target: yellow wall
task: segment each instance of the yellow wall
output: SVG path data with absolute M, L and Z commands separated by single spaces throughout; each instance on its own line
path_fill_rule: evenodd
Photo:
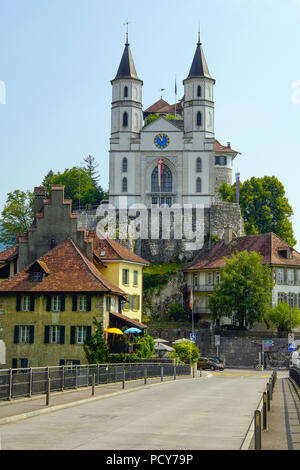
M 91 308 L 91 312 L 72 311 L 72 295 L 66 295 L 65 306 L 65 312 L 46 312 L 46 299 L 44 295 L 35 296 L 35 310 L 31 312 L 16 311 L 16 295 L 6 296 L 1 294 L 0 299 L 0 326 L 3 330 L 0 334 L 6 345 L 6 365 L 0 366 L 3 368 L 8 368 L 12 367 L 12 358 L 22 359 L 26 357 L 29 361 L 28 367 L 49 366 L 58 366 L 61 359 L 68 360 L 80 360 L 81 365 L 87 363 L 82 344 L 70 344 L 70 334 L 71 326 L 92 326 L 91 333 L 94 333 L 93 317 L 102 322 L 104 328 L 108 327 L 109 316 L 105 308 L 105 298 L 104 301 L 104 310 L 100 307 L 102 303 L 103 296 L 97 295 L 92 295 Z M 65 325 L 65 344 L 44 344 L 44 334 L 46 325 Z M 14 344 L 14 325 L 34 325 L 34 344 Z
M 143 266 L 138 264 L 129 263 L 124 261 L 120 262 L 114 263 L 107 263 L 105 267 L 99 265 L 97 266 L 100 271 L 108 280 L 112 282 L 124 291 L 127 295 L 127 296 L 131 295 L 140 296 L 140 309 L 130 309 L 128 304 L 123 308 L 122 313 L 130 318 L 135 319 L 141 322 L 142 318 L 142 293 L 143 287 L 142 280 Z M 123 284 L 123 269 L 129 270 L 129 284 Z M 138 282 L 137 286 L 134 285 L 134 271 L 138 271 Z

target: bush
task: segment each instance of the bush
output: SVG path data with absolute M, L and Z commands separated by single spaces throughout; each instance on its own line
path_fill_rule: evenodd
M 175 358 L 173 359 L 178 359 L 180 363 L 182 363 L 186 364 L 190 362 L 192 363 L 190 364 L 195 364 L 200 356 L 200 353 L 197 347 L 194 343 L 190 342 L 181 342 L 173 345 L 175 352 L 171 353 L 170 352 L 170 357 Z
M 132 354 L 126 353 L 120 353 L 118 354 L 110 354 L 108 358 L 108 362 L 111 363 L 129 363 L 142 362 L 142 358 L 140 358 L 137 354 L 133 353 Z
M 134 350 L 138 357 L 143 358 L 150 358 L 153 356 L 154 352 L 155 345 L 153 337 L 146 333 L 144 334 L 146 335 L 139 339 L 137 343 L 134 343 Z

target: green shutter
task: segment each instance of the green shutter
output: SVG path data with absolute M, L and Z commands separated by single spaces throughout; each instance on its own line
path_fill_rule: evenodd
M 35 297 L 36 296 L 32 295 L 30 297 L 30 311 L 34 311 L 35 307 Z
M 62 295 L 61 298 L 61 311 L 63 311 L 64 313 L 65 309 L 65 295 Z
M 49 344 L 50 336 L 50 326 L 46 325 L 48 326 L 45 326 L 44 337 L 44 344 Z
M 17 368 L 18 364 L 18 362 L 17 358 L 13 358 L 12 361 L 12 367 L 13 369 Z
M 20 311 L 21 309 L 21 296 L 19 295 L 17 295 L 16 300 L 16 311 Z
M 29 330 L 29 344 L 33 344 L 34 342 L 34 326 L 32 325 L 30 325 Z
M 89 341 L 91 338 L 91 326 L 87 326 L 87 330 L 86 341 Z
M 60 326 L 60 344 L 65 344 L 65 326 Z
M 76 330 L 75 326 L 71 326 L 70 333 L 70 344 L 75 344 L 75 336 Z
M 59 364 L 60 366 L 64 366 L 65 364 L 65 360 L 64 359 L 60 359 Z
M 91 311 L 91 295 L 87 295 L 87 311 Z
M 73 295 L 72 298 L 72 311 L 77 311 L 77 295 Z
M 18 344 L 19 342 L 19 326 L 16 325 L 14 328 L 14 344 Z
M 51 297 L 52 296 L 48 295 L 46 297 L 46 311 L 49 311 L 47 312 L 51 311 Z

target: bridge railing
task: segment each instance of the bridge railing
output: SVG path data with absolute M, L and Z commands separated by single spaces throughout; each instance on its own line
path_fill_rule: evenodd
M 36 367 L 19 369 L 0 369 L 0 400 L 11 400 L 14 398 L 29 397 L 33 395 L 45 394 L 51 392 L 103 384 L 113 383 L 155 377 L 173 376 L 190 375 L 191 369 L 189 364 L 181 365 L 176 365 L 172 363 L 157 362 L 151 363 L 146 363 L 110 364 L 66 365 L 55 367 L 44 367 L 40 368 Z
M 289 368 L 289 376 L 297 385 L 300 389 L 300 369 L 298 367 L 294 367 L 294 366 Z

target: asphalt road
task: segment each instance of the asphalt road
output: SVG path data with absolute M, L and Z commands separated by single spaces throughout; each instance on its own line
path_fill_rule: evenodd
M 208 373 L 205 377 L 144 386 L 140 390 L 127 393 L 25 420 L 0 426 L 1 446 L 3 450 L 109 450 L 113 449 L 130 450 L 238 450 L 242 443 L 256 408 L 266 387 L 270 372 L 225 370 L 221 372 Z

